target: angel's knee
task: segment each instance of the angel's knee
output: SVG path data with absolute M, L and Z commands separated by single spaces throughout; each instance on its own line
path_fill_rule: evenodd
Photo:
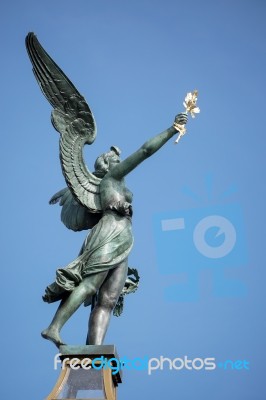
M 117 302 L 119 295 L 112 293 L 102 292 L 104 293 L 100 293 L 97 303 L 99 307 L 101 307 L 111 311 L 115 306 Z

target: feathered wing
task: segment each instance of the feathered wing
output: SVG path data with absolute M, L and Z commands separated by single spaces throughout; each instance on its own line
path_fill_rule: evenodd
M 99 186 L 101 179 L 97 177 L 89 171 L 85 164 L 82 151 L 85 144 L 92 144 L 96 136 L 96 124 L 92 113 L 84 98 L 58 66 L 45 51 L 33 33 L 29 33 L 26 38 L 26 47 L 33 67 L 33 71 L 39 85 L 43 93 L 54 109 L 51 117 L 53 126 L 60 134 L 60 157 L 63 174 L 70 190 L 74 197 L 70 202 L 69 194 L 67 199 L 66 192 L 62 198 L 68 206 L 75 201 L 92 213 L 101 213 L 101 205 L 99 191 Z M 68 207 L 63 205 L 62 216 Z
M 68 187 L 66 187 L 53 195 L 48 204 L 54 204 L 58 203 L 62 207 L 61 214 L 61 220 L 67 228 L 74 231 L 78 231 L 90 229 L 97 223 L 98 223 L 102 215 L 101 213 L 93 213 L 76 201 Z

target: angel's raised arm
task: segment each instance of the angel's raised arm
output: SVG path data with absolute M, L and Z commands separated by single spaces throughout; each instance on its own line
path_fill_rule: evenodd
M 172 126 L 171 127 L 145 142 L 139 149 L 124 160 L 118 164 L 109 171 L 110 175 L 116 179 L 121 179 L 129 173 L 139 165 L 139 164 L 152 155 L 157 151 L 171 138 L 177 133 L 177 129 Z M 181 125 L 186 124 L 187 120 L 187 114 L 181 113 L 176 117 L 176 121 Z

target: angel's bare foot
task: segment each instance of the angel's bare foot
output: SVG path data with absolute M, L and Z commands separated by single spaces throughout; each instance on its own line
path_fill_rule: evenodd
M 65 344 L 66 343 L 63 343 L 60 337 L 59 332 L 57 329 L 50 327 L 49 327 L 41 332 L 41 336 L 46 339 L 51 341 L 58 347 Z

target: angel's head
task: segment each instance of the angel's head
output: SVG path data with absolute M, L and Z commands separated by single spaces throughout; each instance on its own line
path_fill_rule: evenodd
M 116 146 L 110 146 L 110 151 L 99 156 L 96 160 L 94 165 L 95 171 L 94 170 L 94 175 L 101 178 L 105 176 L 105 175 L 110 169 L 113 166 L 120 162 L 120 158 L 121 150 Z

